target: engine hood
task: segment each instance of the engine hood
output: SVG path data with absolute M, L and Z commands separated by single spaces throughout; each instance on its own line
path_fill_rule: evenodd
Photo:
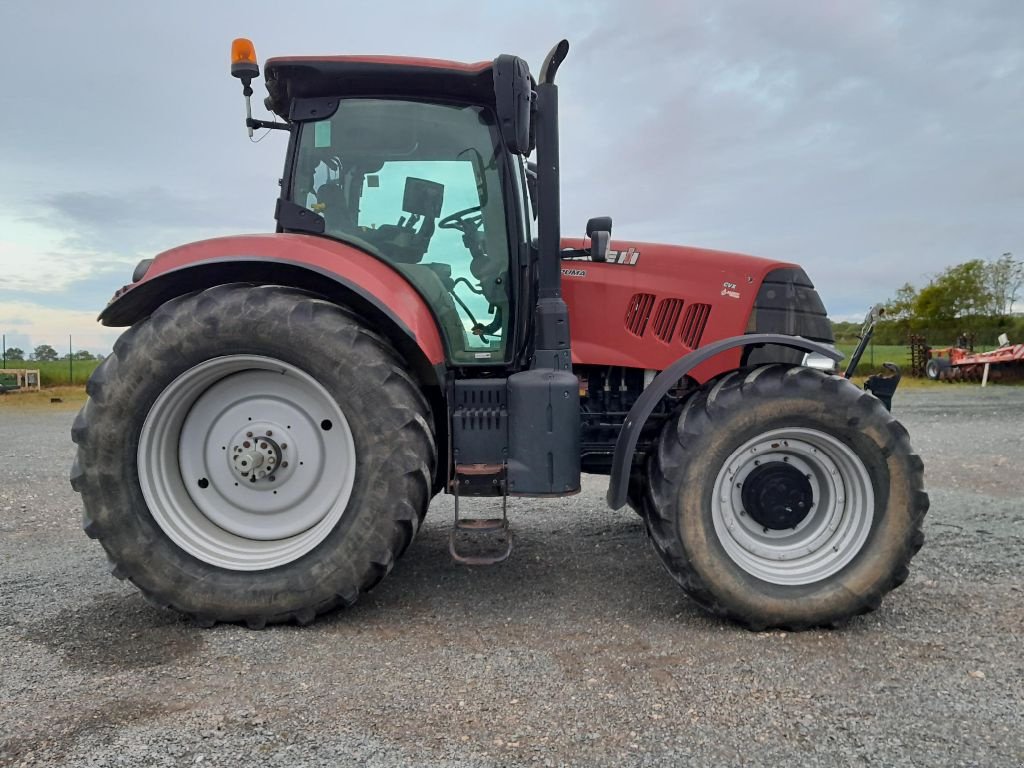
M 607 262 L 592 262 L 588 256 L 562 258 L 563 293 L 569 306 L 574 362 L 583 364 L 616 365 L 662 370 L 683 355 L 705 342 L 745 333 L 759 289 L 770 272 L 781 269 L 800 269 L 793 263 L 737 253 L 692 247 L 632 241 L 615 240 L 611 244 Z M 562 246 L 577 249 L 584 247 L 583 239 L 566 239 Z

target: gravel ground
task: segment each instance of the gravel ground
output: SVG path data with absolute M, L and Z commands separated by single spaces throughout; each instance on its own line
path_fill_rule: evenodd
M 232 625 L 203 630 L 147 604 L 134 589 L 109 577 L 102 551 L 79 530 L 80 502 L 67 485 L 72 411 L 0 409 L 0 765 L 151 766 L 256 764 L 270 766 L 714 765 L 1024 765 L 1024 578 L 1024 418 L 1024 388 L 955 387 L 901 392 L 895 404 L 925 461 L 931 501 L 926 543 L 906 583 L 879 610 L 839 631 L 751 633 L 708 617 L 686 599 L 660 567 L 636 516 L 604 507 L 605 478 L 587 477 L 582 495 L 557 504 L 525 499 L 511 505 L 518 550 L 504 565 L 478 571 L 453 565 L 445 554 L 451 500 L 437 499 L 422 533 L 390 577 L 354 609 L 329 615 L 308 628 L 278 627 L 256 632 Z

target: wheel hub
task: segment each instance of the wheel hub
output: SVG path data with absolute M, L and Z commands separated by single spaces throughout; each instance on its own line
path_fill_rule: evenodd
M 819 581 L 839 571 L 858 554 L 870 531 L 874 500 L 872 480 L 861 458 L 840 439 L 823 431 L 807 427 L 785 427 L 765 431 L 737 447 L 723 462 L 715 482 L 711 516 L 715 531 L 727 555 L 745 572 L 774 584 L 805 584 Z
M 207 563 L 233 570 L 262 570 L 291 562 L 317 546 L 332 530 L 346 509 L 355 479 L 356 459 L 354 440 L 344 414 L 331 394 L 309 375 L 284 361 L 258 356 L 239 355 L 214 358 L 189 369 L 168 385 L 149 411 L 139 442 L 139 479 L 150 510 L 159 527 L 182 549 Z
M 276 471 L 287 468 L 288 463 L 284 458 L 284 453 L 287 449 L 287 443 L 280 444 L 273 439 L 274 429 L 253 430 L 249 427 L 239 432 L 233 440 L 230 449 L 231 467 L 236 478 L 251 484 L 264 480 L 268 483 L 275 483 L 278 479 Z
M 808 478 L 788 462 L 773 461 L 755 467 L 742 483 L 741 498 L 744 509 L 759 525 L 771 530 L 795 529 L 809 514 L 813 505 L 813 491 Z

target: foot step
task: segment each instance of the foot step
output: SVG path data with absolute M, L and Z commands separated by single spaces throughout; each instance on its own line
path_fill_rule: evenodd
M 504 464 L 487 465 L 474 464 L 470 465 L 456 465 L 453 489 L 455 512 L 455 520 L 449 536 L 449 553 L 456 562 L 467 565 L 493 565 L 508 559 L 513 549 L 513 539 L 507 516 L 507 494 L 506 469 Z M 501 493 L 502 503 L 502 516 L 498 518 L 460 518 L 460 490 L 464 485 L 475 489 L 480 487 L 482 480 Z M 459 550 L 457 539 L 460 532 L 471 534 L 480 534 L 480 537 L 466 536 L 461 538 L 480 538 L 493 539 L 498 548 L 496 552 L 468 554 Z
M 501 530 L 508 528 L 507 520 L 500 518 L 475 519 L 471 518 L 461 518 L 456 521 L 454 528 L 458 530 L 468 530 L 481 532 L 485 532 Z

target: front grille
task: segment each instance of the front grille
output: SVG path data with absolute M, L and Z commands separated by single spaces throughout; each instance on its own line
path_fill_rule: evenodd
M 683 309 L 684 303 L 682 299 L 668 298 L 660 301 L 654 316 L 653 327 L 654 334 L 664 343 L 670 343 L 674 335 L 678 321 Z
M 639 293 L 632 296 L 628 304 L 625 319 L 625 325 L 628 331 L 638 337 L 642 337 L 645 333 L 655 300 L 654 294 Z
M 703 333 L 707 324 L 711 309 L 710 304 L 696 303 L 691 303 L 687 307 L 682 320 L 680 338 L 683 344 L 692 349 L 699 347 Z

